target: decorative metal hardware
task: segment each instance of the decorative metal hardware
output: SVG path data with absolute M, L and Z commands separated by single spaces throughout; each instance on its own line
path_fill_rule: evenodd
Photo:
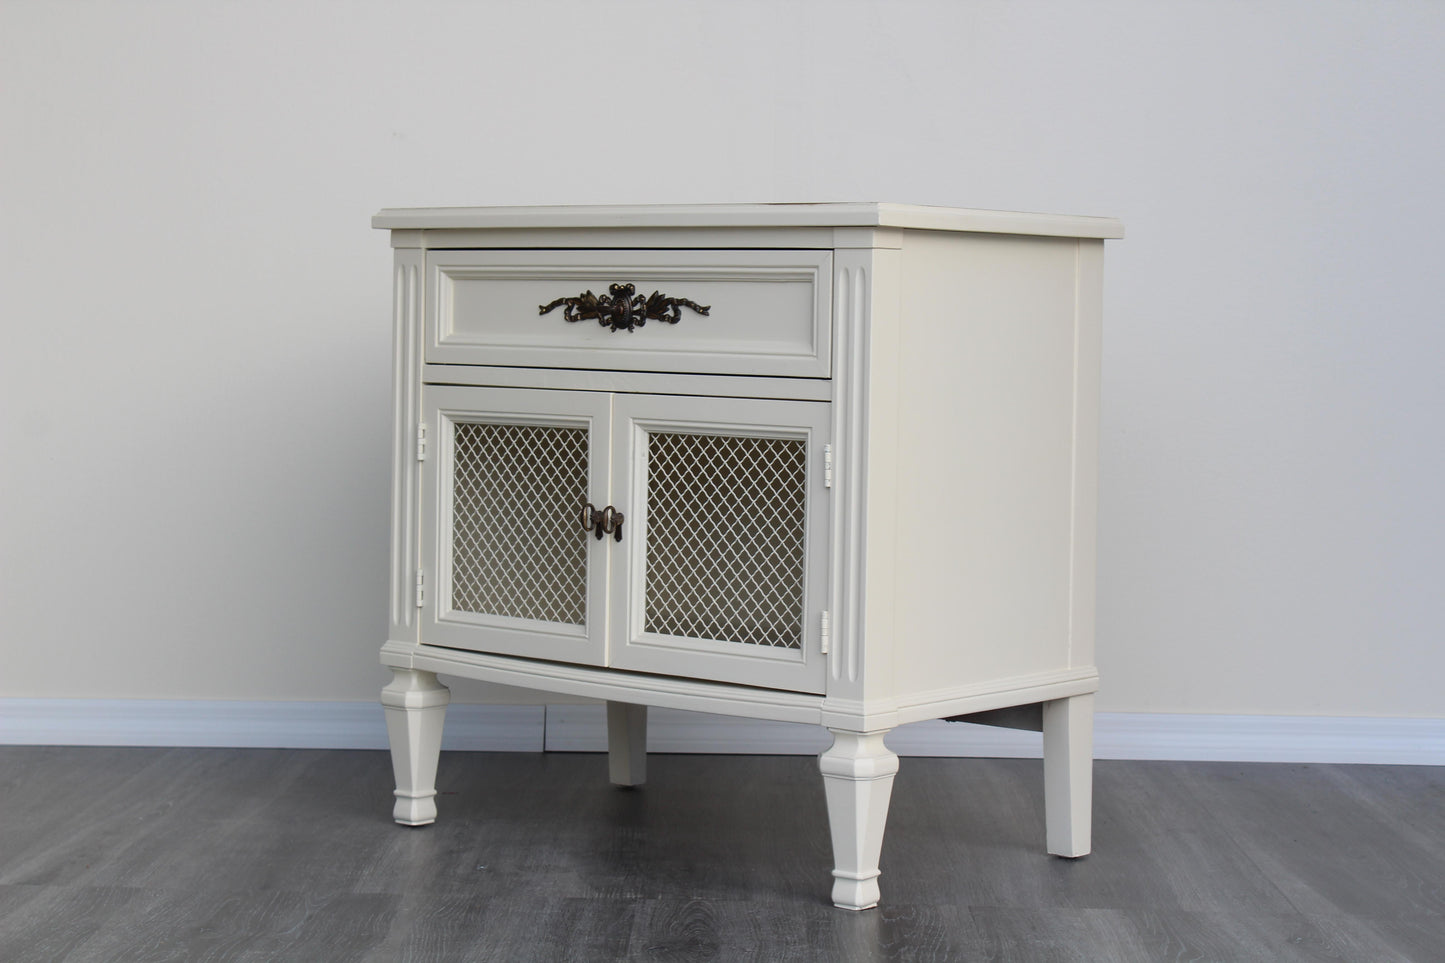
M 625 330 L 630 332 L 651 320 L 676 325 L 681 319 L 681 308 L 686 307 L 700 315 L 707 316 L 711 306 L 702 306 L 688 299 L 668 297 L 656 291 L 646 298 L 637 294 L 633 283 L 612 283 L 608 289 L 609 293 L 598 297 L 589 290 L 578 296 L 560 298 L 539 307 L 539 315 L 544 315 L 560 306 L 564 306 L 564 321 L 573 322 L 595 318 L 600 325 L 615 332 Z
M 623 513 L 617 511 L 610 505 L 600 511 L 588 501 L 580 512 L 583 530 L 594 534 L 599 541 L 607 534 L 612 534 L 619 543 L 622 539 Z
M 617 512 L 611 505 L 604 509 L 602 526 L 605 532 L 614 535 L 615 541 L 620 542 L 622 538 L 622 527 L 624 520 L 624 516 L 621 512 Z

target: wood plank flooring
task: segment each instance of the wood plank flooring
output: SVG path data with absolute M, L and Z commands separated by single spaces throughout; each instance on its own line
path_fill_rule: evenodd
M 391 823 L 390 768 L 384 752 L 4 747 L 0 749 L 0 961 L 115 961 L 792 960 L 1205 961 L 1445 961 L 1445 768 L 1105 761 L 1096 764 L 1094 855 L 1074 862 L 1044 855 L 1040 762 L 905 758 L 897 780 L 883 853 L 883 906 L 853 914 L 828 905 L 830 855 L 820 776 L 811 757 L 650 756 L 648 785 L 635 792 L 611 788 L 603 755 L 492 753 L 443 754 L 438 824 L 411 830 Z

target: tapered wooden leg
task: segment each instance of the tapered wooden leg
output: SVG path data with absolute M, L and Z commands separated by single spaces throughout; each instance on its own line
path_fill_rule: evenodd
M 381 701 L 385 709 L 392 762 L 396 784 L 394 814 L 396 822 L 413 827 L 433 823 L 437 815 L 435 782 L 446 706 L 449 702 L 449 689 L 438 681 L 435 673 L 403 668 L 393 668 L 393 681 L 381 691 Z
M 1047 852 L 1066 857 L 1078 857 L 1090 853 L 1091 845 L 1093 739 L 1093 694 L 1086 694 L 1043 703 L 1043 740 Z
M 898 768 L 898 757 L 884 745 L 884 732 L 860 733 L 830 729 L 834 737 L 833 745 L 820 756 L 820 767 L 823 774 L 835 866 L 832 899 L 836 906 L 852 910 L 861 910 L 876 906 L 879 900 L 878 865 L 893 781 Z
M 607 706 L 609 773 L 611 783 L 620 786 L 635 786 L 643 784 L 646 779 L 646 756 L 647 706 L 608 701 Z

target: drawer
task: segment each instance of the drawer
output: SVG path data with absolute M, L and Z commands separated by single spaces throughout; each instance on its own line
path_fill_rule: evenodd
M 441 250 L 428 252 L 425 361 L 432 363 L 810 377 L 830 376 L 831 251 L 814 250 Z

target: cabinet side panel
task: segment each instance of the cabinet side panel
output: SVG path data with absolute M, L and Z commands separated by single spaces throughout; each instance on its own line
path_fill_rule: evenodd
M 1068 667 L 1072 599 L 1077 267 L 1078 241 L 1067 239 L 906 232 L 903 245 L 897 440 L 898 475 L 907 488 L 897 507 L 896 625 L 895 674 L 899 696 Z
M 419 389 L 421 321 L 423 308 L 423 252 L 417 249 L 396 249 L 394 256 L 394 290 L 392 502 L 391 537 L 390 640 L 417 642 L 414 576 L 417 566 L 417 497 L 418 489 L 417 428 L 419 421 Z

